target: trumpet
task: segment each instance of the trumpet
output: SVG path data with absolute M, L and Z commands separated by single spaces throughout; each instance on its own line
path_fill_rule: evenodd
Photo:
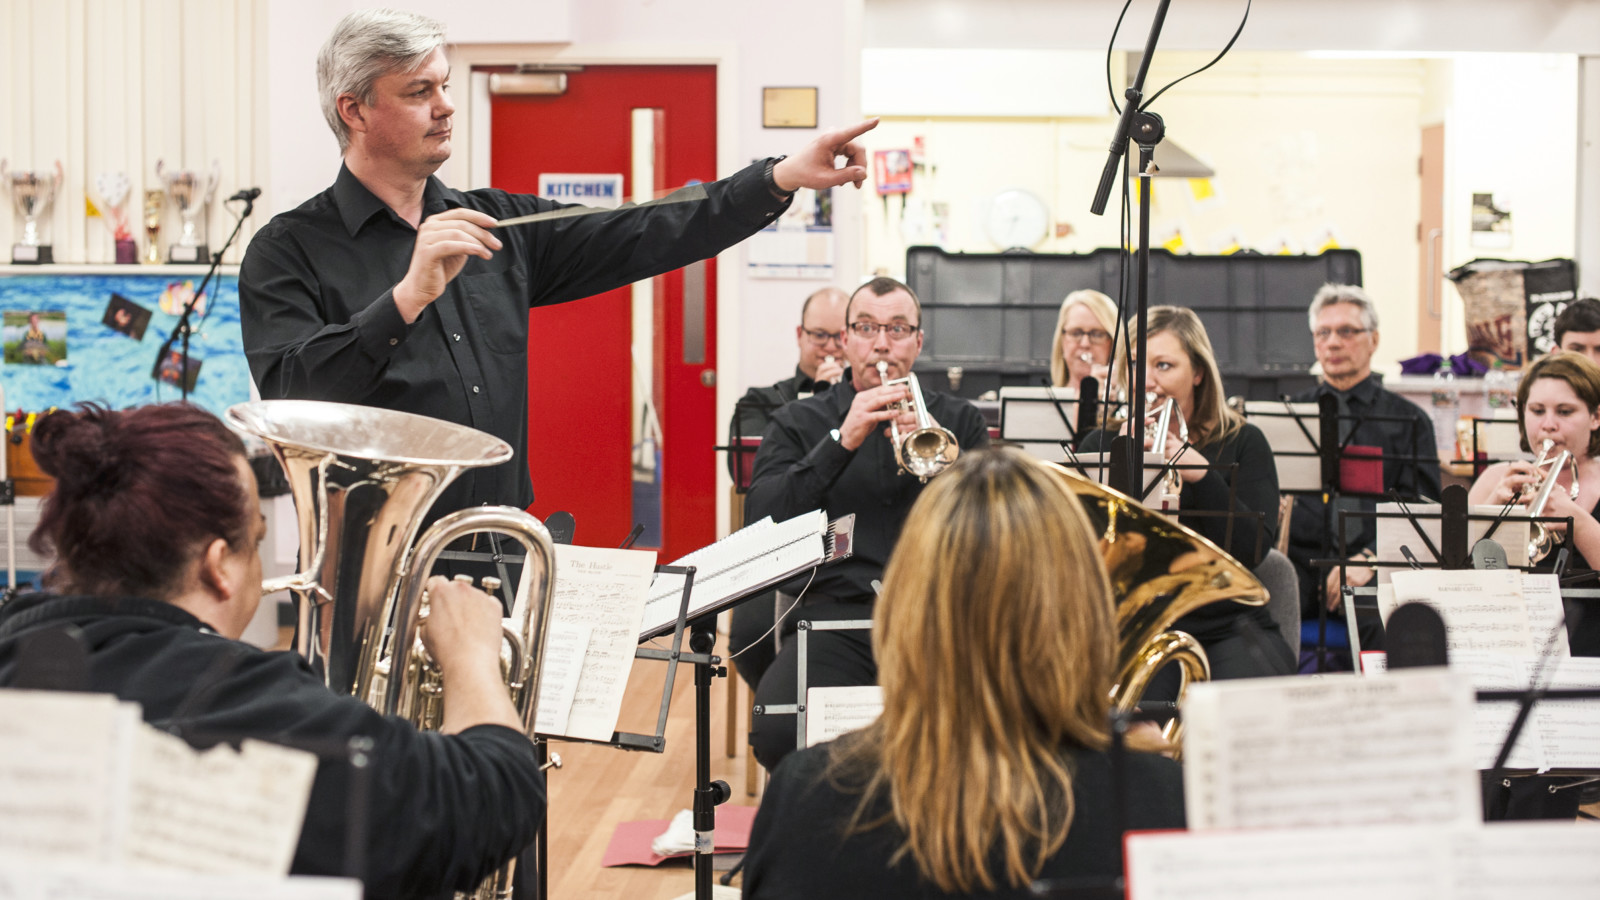
M 891 404 L 892 409 L 913 411 L 917 428 L 905 434 L 901 433 L 896 419 L 891 419 L 891 438 L 897 462 L 901 470 L 917 476 L 923 482 L 940 473 L 959 457 L 960 447 L 953 433 L 935 423 L 926 410 L 926 402 L 915 373 L 908 372 L 906 378 L 891 380 L 887 377 L 888 363 L 881 360 L 875 363 L 883 386 L 903 384 L 909 387 L 910 399 Z
M 1187 423 L 1174 398 L 1166 398 L 1154 423 L 1147 423 L 1145 437 L 1150 444 L 1150 451 L 1159 455 L 1164 462 L 1168 462 L 1167 447 L 1171 431 L 1172 417 L 1177 416 L 1179 439 L 1187 444 L 1189 437 Z M 1166 487 L 1169 493 L 1180 493 L 1182 488 L 1181 478 L 1175 469 L 1168 469 L 1164 477 Z M 1146 408 L 1149 409 L 1161 402 L 1161 396 L 1154 392 L 1146 392 Z
M 1558 478 L 1563 468 L 1571 468 L 1570 498 L 1576 500 L 1579 493 L 1579 484 L 1576 460 L 1569 451 L 1563 449 L 1552 459 L 1550 455 L 1554 447 L 1554 440 L 1545 439 L 1533 464 L 1535 475 L 1534 481 L 1526 485 L 1518 500 L 1526 501 L 1529 517 L 1535 519 L 1542 516 L 1553 491 L 1558 485 Z M 1556 538 L 1553 532 L 1542 523 L 1535 521 L 1531 525 L 1528 553 L 1530 563 L 1537 563 L 1547 556 L 1554 547 Z

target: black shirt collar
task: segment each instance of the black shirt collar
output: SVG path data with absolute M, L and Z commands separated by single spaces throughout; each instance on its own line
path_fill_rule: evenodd
M 141 617 L 210 632 L 209 626 L 185 610 L 166 602 L 141 598 L 123 597 L 63 596 L 41 592 L 21 596 L 6 605 L 0 615 L 0 638 L 9 637 L 39 625 L 57 622 L 71 622 L 85 618 L 111 615 Z
M 350 172 L 347 165 L 341 164 L 340 171 L 332 188 L 333 197 L 346 230 L 353 237 L 376 215 L 387 211 L 398 222 L 405 223 Z M 424 218 L 445 210 L 463 206 L 459 193 L 446 187 L 434 176 L 429 176 L 424 189 L 423 204 Z
M 1383 390 L 1381 376 L 1373 371 L 1369 376 L 1345 391 L 1340 391 L 1325 381 L 1318 386 L 1322 392 L 1354 399 L 1366 405 L 1371 405 Z

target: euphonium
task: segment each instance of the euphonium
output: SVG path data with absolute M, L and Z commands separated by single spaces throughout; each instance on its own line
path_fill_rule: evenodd
M 1527 501 L 1529 518 L 1537 518 L 1543 515 L 1551 494 L 1558 484 L 1559 475 L 1564 467 L 1570 467 L 1572 475 L 1569 496 L 1575 501 L 1579 493 L 1577 462 L 1570 452 L 1564 449 L 1551 460 L 1550 453 L 1554 446 L 1554 440 L 1544 439 L 1534 464 L 1535 480 L 1525 487 L 1520 498 Z M 1551 552 L 1555 544 L 1555 534 L 1541 522 L 1531 522 L 1528 556 L 1530 563 L 1538 563 Z
M 413 542 L 429 507 L 464 469 L 506 463 L 513 454 L 507 443 L 477 430 L 431 418 L 368 407 L 310 401 L 273 400 L 239 404 L 226 411 L 230 424 L 265 441 L 285 470 L 295 505 L 300 541 L 298 574 L 265 582 L 263 592 L 291 589 L 297 600 L 296 648 L 336 691 L 358 697 L 383 713 L 405 716 L 422 728 L 436 728 L 442 715 L 439 674 L 419 642 L 427 577 L 442 550 L 458 537 L 481 531 L 501 532 L 517 539 L 526 550 L 515 610 L 503 624 L 502 671 L 526 731 L 532 738 L 545 633 L 553 596 L 554 550 L 548 531 L 534 516 L 510 507 L 475 507 L 445 516 Z M 473 897 L 510 897 L 510 864 L 485 881 Z
M 911 410 L 915 415 L 916 429 L 902 435 L 895 419 L 891 419 L 891 437 L 897 462 L 902 470 L 914 475 L 924 482 L 941 472 L 959 457 L 960 447 L 953 433 L 935 423 L 926 410 L 926 402 L 915 373 L 908 372 L 906 378 L 891 380 L 887 377 L 888 363 L 881 360 L 875 364 L 883 386 L 903 384 L 909 387 L 910 399 L 892 404 L 890 408 Z
M 1115 708 L 1128 711 L 1138 704 L 1154 674 L 1169 662 L 1179 665 L 1180 679 L 1177 701 L 1181 703 L 1189 683 L 1209 679 L 1209 661 L 1197 639 L 1172 627 L 1179 618 L 1210 603 L 1229 601 L 1257 607 L 1267 603 L 1267 591 L 1249 569 L 1200 534 L 1114 490 L 1061 465 L 1049 464 L 1078 498 L 1093 525 L 1100 533 L 1100 550 L 1107 569 L 1115 601 L 1118 644 L 1117 678 L 1111 694 Z M 1181 724 L 1175 719 L 1164 728 L 1164 737 L 1176 744 L 1181 734 Z

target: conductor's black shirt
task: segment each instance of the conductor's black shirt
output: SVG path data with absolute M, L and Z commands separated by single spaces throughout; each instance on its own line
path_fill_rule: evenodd
M 342 166 L 334 185 L 293 211 L 278 215 L 251 240 L 239 277 L 243 343 L 261 397 L 324 400 L 378 407 L 435 417 L 485 431 L 509 443 L 515 452 L 505 465 L 466 471 L 433 506 L 432 517 L 484 503 L 527 507 L 534 497 L 525 456 L 529 432 L 527 358 L 530 308 L 591 296 L 710 257 L 766 226 L 787 205 L 768 190 L 760 161 L 724 180 L 688 188 L 671 195 L 684 200 L 496 229 L 504 247 L 489 260 L 472 257 L 439 298 L 408 326 L 394 304 L 392 291 L 408 270 L 417 232 Z M 496 190 L 455 191 L 431 176 L 424 189 L 423 218 L 461 206 L 501 219 L 561 208 L 563 203 Z

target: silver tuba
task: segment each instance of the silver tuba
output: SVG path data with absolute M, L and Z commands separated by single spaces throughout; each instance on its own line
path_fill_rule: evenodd
M 875 363 L 883 386 L 903 384 L 909 387 L 910 399 L 892 404 L 891 408 L 912 410 L 916 420 L 916 429 L 904 434 L 900 433 L 897 419 L 891 419 L 891 438 L 897 462 L 902 470 L 915 475 L 923 482 L 940 473 L 959 457 L 960 447 L 953 433 L 934 422 L 926 409 L 926 402 L 915 373 L 908 372 L 906 378 L 891 380 L 887 377 L 888 363 L 881 360 Z
M 405 716 L 422 728 L 435 727 L 442 714 L 439 672 L 421 645 L 419 634 L 426 602 L 423 585 L 443 549 L 459 537 L 482 531 L 502 532 L 520 541 L 526 552 L 516 607 L 503 623 L 502 672 L 527 734 L 532 738 L 545 633 L 553 598 L 554 550 L 548 531 L 534 516 L 510 507 L 474 507 L 444 517 L 415 539 L 426 513 L 446 487 L 466 469 L 508 462 L 513 452 L 505 442 L 477 430 L 432 418 L 362 406 L 300 400 L 270 400 L 234 405 L 225 414 L 231 425 L 266 442 L 285 470 L 295 505 L 300 541 L 298 574 L 264 582 L 263 592 L 291 589 L 297 601 L 296 649 L 335 691 L 357 697 L 383 713 Z M 510 897 L 511 863 L 487 879 L 473 897 Z
M 1554 440 L 1544 439 L 1537 458 L 1533 463 L 1535 471 L 1535 480 L 1526 486 L 1519 499 L 1526 502 L 1530 519 L 1542 516 L 1563 468 L 1571 467 L 1570 497 L 1575 500 L 1580 492 L 1576 460 L 1570 452 L 1563 449 L 1552 459 L 1550 455 L 1554 445 Z M 1536 521 L 1531 523 L 1528 551 L 1529 562 L 1535 564 L 1543 560 L 1554 547 L 1556 538 L 1552 530 L 1541 523 Z

